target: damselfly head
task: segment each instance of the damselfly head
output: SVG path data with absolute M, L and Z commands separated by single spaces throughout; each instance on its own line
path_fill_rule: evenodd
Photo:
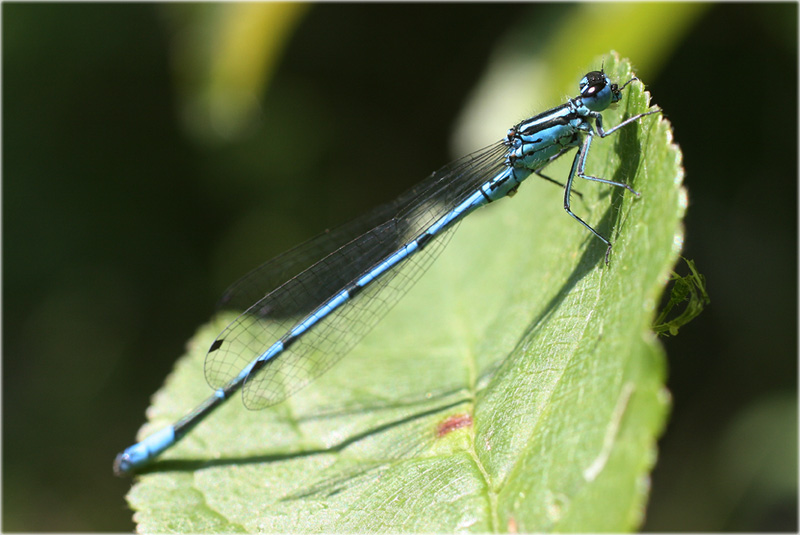
M 580 97 L 584 105 L 592 111 L 601 111 L 607 108 L 611 103 L 619 100 L 619 91 L 616 84 L 612 84 L 609 78 L 605 75 L 603 71 L 591 71 L 585 75 L 579 83 Z

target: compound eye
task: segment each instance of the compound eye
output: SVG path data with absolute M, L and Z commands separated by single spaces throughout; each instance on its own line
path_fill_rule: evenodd
M 580 96 L 582 104 L 592 111 L 597 112 L 606 109 L 611 103 L 619 100 L 612 91 L 612 84 L 608 77 L 601 71 L 591 71 L 580 81 Z
M 591 98 L 603 90 L 607 84 L 607 80 L 603 73 L 599 71 L 592 71 L 584 77 L 580 84 L 580 92 L 582 96 Z

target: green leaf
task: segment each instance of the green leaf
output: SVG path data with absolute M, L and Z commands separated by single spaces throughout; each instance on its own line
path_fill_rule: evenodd
M 338 366 L 285 402 L 265 411 L 249 412 L 235 400 L 220 409 L 140 477 L 128 495 L 140 532 L 210 531 L 287 532 L 623 531 L 637 528 L 642 521 L 657 438 L 663 428 L 670 399 L 664 385 L 665 355 L 651 328 L 658 301 L 682 245 L 681 219 L 686 205 L 680 152 L 672 142 L 669 122 L 655 114 L 593 143 L 586 172 L 633 185 L 642 198 L 603 184 L 579 181 L 583 199 L 573 197 L 572 209 L 615 243 L 608 266 L 604 265 L 605 246 L 562 211 L 562 190 L 532 177 L 512 199 L 505 199 L 468 217 L 445 252 L 408 295 Z M 141 437 L 175 420 L 209 394 L 202 372 L 205 350 L 229 318 L 219 318 L 199 331 L 188 352 L 156 397 Z M 635 82 L 615 109 L 604 112 L 606 128 L 647 108 L 648 97 Z M 605 70 L 613 80 L 629 80 L 630 66 L 614 56 L 605 59 Z M 549 176 L 566 177 L 570 161 L 547 168 Z

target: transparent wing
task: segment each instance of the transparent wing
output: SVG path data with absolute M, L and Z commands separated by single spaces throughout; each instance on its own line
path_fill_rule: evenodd
M 403 196 L 392 202 L 381 205 L 369 212 L 332 230 L 328 230 L 285 252 L 252 270 L 226 289 L 217 305 L 218 310 L 244 311 L 267 296 L 281 285 L 304 271 L 320 260 L 356 238 L 392 218 L 398 211 L 398 204 L 402 203 Z M 313 293 L 305 293 L 308 303 L 296 309 L 273 309 L 268 317 L 288 316 L 311 310 L 321 302 Z M 327 286 L 319 286 L 317 294 L 322 295 L 329 293 Z
M 341 307 L 326 316 L 309 332 L 261 369 L 248 375 L 243 388 L 243 402 L 249 409 L 260 409 L 279 403 L 307 385 L 333 366 L 346 354 L 381 320 L 422 275 L 448 243 L 455 227 L 451 227 L 437 240 L 404 262 L 402 266 L 388 272 L 371 284 Z
M 393 219 L 401 218 L 412 209 L 431 201 L 446 203 L 447 199 L 436 198 L 450 195 L 453 200 L 463 197 L 466 190 L 470 192 L 484 179 L 483 174 L 491 174 L 491 169 L 475 169 L 469 174 L 467 169 L 484 166 L 508 150 L 502 143 L 497 143 L 451 163 L 432 174 L 426 179 L 408 190 L 392 201 L 378 206 L 369 212 L 332 230 L 327 230 L 273 258 L 246 274 L 225 290 L 217 305 L 218 310 L 244 311 L 266 297 L 284 283 L 297 276 L 320 260 L 371 230 Z M 331 289 L 324 282 L 317 287 L 318 292 L 305 294 L 309 302 L 297 309 L 280 309 L 273 307 L 268 317 L 276 317 L 309 312 L 324 300 L 323 296 L 332 295 L 337 288 Z M 467 180 L 464 174 L 471 175 L 475 180 Z
M 385 258 L 416 237 L 493 176 L 504 169 L 507 147 L 499 142 L 447 165 L 396 199 L 349 223 L 314 238 L 254 270 L 228 289 L 223 300 L 223 306 L 231 307 L 241 303 L 253 303 L 220 334 L 206 358 L 205 370 L 207 382 L 214 388 L 223 387 L 239 375 L 241 371 L 319 306 L 363 275 Z M 452 229 L 440 235 L 424 248 L 376 280 L 297 339 L 293 345 L 247 378 L 243 391 L 244 404 L 250 408 L 261 408 L 280 402 L 325 372 L 352 348 L 392 307 L 411 287 L 443 249 L 452 234 Z

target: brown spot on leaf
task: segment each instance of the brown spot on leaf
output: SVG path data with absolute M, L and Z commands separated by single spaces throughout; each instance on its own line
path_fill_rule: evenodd
M 470 414 L 457 414 L 449 417 L 438 425 L 436 433 L 438 439 L 454 430 L 472 425 L 473 422 Z

